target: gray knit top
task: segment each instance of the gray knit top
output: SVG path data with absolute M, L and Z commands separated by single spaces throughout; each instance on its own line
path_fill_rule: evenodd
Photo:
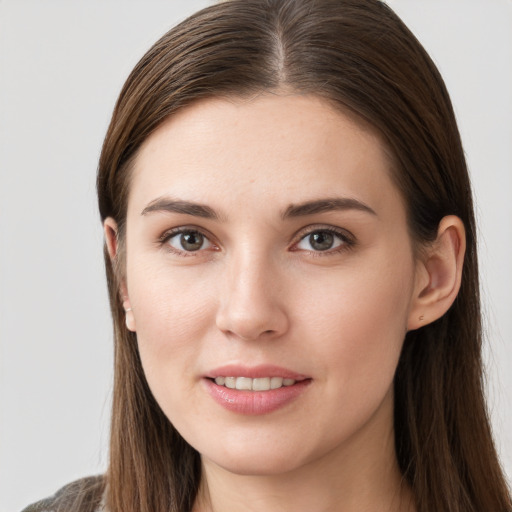
M 103 476 L 94 476 L 75 481 L 65 486 L 50 497 L 28 506 L 21 512 L 107 512 L 103 501 L 105 486 L 105 480 Z

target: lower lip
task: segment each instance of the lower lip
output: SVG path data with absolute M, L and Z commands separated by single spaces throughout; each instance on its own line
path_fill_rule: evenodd
M 283 407 L 293 401 L 306 390 L 311 381 L 310 379 L 297 382 L 290 386 L 284 386 L 280 388 L 266 391 L 251 391 L 232 389 L 218 385 L 213 381 L 209 379 L 204 379 L 207 390 L 215 401 L 229 411 L 241 414 L 250 415 L 261 415 L 270 413 Z

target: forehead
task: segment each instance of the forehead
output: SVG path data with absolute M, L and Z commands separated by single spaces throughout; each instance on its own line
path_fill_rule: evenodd
M 280 95 L 267 93 L 250 99 L 234 99 L 214 98 L 198 101 L 166 120 L 143 144 L 135 161 L 128 210 L 135 208 L 141 211 L 148 202 L 165 195 L 207 203 L 222 210 L 239 207 L 238 200 L 243 196 L 245 207 L 253 206 L 263 201 L 281 208 L 292 202 L 300 202 L 330 195 L 341 195 L 372 202 L 375 208 L 380 208 L 384 198 L 401 201 L 390 177 L 391 164 L 384 145 L 378 135 L 362 123 L 336 109 L 318 97 L 306 95 Z

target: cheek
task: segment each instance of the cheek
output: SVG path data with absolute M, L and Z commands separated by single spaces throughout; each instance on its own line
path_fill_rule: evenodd
M 413 282 L 413 267 L 410 261 L 405 260 L 391 265 L 386 265 L 386 260 L 380 260 L 380 264 L 364 265 L 357 271 L 353 269 L 342 274 L 339 278 L 326 280 L 321 287 L 310 287 L 317 290 L 301 308 L 301 322 L 307 338 L 315 340 L 316 349 L 329 369 L 337 373 L 346 386 L 370 384 L 377 379 L 392 380 L 405 334 Z
M 214 302 L 211 291 L 205 284 L 204 277 L 185 272 L 171 272 L 167 269 L 157 267 L 145 272 L 132 273 L 133 278 L 128 282 L 128 291 L 134 314 L 139 350 L 148 381 L 168 380 L 172 378 L 170 370 L 175 369 L 182 372 L 195 369 L 193 364 L 201 350 L 202 342 L 212 325 Z
M 360 273 L 353 273 L 330 283 L 324 283 L 323 292 L 314 294 L 307 307 L 302 308 L 302 325 L 305 341 L 304 352 L 313 365 L 322 391 L 322 400 L 311 405 L 311 418 L 317 418 L 315 428 L 322 429 L 322 421 L 337 426 L 324 435 L 322 442 L 329 447 L 362 428 L 376 413 L 392 391 L 392 385 L 403 342 L 407 315 L 411 293 L 412 271 L 404 276 L 404 270 L 408 267 L 405 261 L 403 265 L 383 276 L 384 268 L 367 267 Z M 324 403 L 331 404 L 327 414 Z

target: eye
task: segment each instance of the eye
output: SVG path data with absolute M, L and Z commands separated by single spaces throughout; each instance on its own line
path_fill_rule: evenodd
M 214 245 L 209 240 L 209 239 L 200 232 L 196 230 L 182 230 L 169 234 L 166 238 L 165 243 L 174 249 L 179 252 L 193 252 L 210 248 Z
M 306 235 L 296 244 L 295 249 L 318 252 L 324 252 L 344 246 L 350 246 L 351 243 L 346 236 L 331 230 L 324 229 L 320 229 L 311 232 Z

